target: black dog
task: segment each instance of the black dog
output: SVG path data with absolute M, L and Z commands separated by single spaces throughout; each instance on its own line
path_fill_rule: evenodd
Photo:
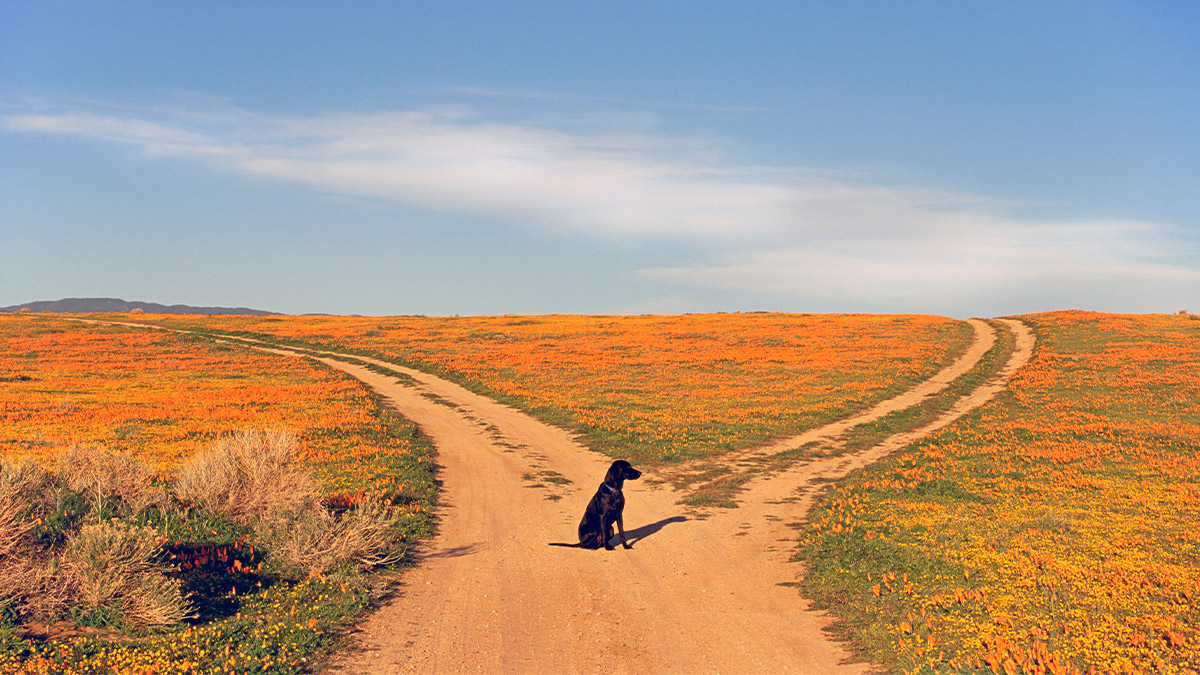
M 629 462 L 624 460 L 616 460 L 609 468 L 603 482 L 587 506 L 578 528 L 579 543 L 575 544 L 554 543 L 550 545 L 598 549 L 603 546 L 606 550 L 615 550 L 609 542 L 613 535 L 613 524 L 616 524 L 623 548 L 630 549 L 631 545 L 627 542 L 623 524 L 623 510 L 625 502 L 622 489 L 625 480 L 639 479 L 641 472 L 633 468 Z

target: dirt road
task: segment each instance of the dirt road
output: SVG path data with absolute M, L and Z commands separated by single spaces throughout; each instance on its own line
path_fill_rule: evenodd
M 838 478 L 944 425 L 993 396 L 1030 355 L 1034 337 L 1022 323 L 1010 321 L 1018 337 L 1016 352 L 1002 373 L 928 427 L 897 436 L 858 454 L 808 463 L 750 485 L 738 509 L 718 510 L 703 520 L 687 516 L 670 488 L 639 481 L 626 483 L 626 524 L 634 549 L 608 552 L 549 547 L 549 541 L 572 541 L 582 509 L 599 484 L 610 460 L 579 446 L 567 433 L 428 374 L 393 367 L 418 381 L 407 387 L 390 377 L 331 358 L 322 360 L 367 382 L 427 433 L 438 447 L 445 489 L 440 533 L 422 555 L 422 564 L 408 574 L 400 596 L 368 618 L 356 638 L 356 647 L 332 665 L 333 670 L 350 673 L 453 672 L 857 673 L 869 670 L 863 664 L 846 664 L 848 654 L 822 634 L 827 618 L 809 609 L 792 586 L 801 570 L 790 561 L 795 533 L 787 524 L 802 520 L 817 495 L 814 478 Z M 823 427 L 765 450 L 773 452 L 821 437 L 832 440 L 851 427 L 920 401 L 975 364 L 995 338 L 985 322 L 972 322 L 977 334 L 970 352 L 915 391 L 885 402 L 855 418 Z M 559 476 L 571 481 L 565 485 L 545 479 Z
M 364 381 L 421 428 L 437 446 L 444 484 L 439 535 L 423 550 L 421 566 L 407 573 L 399 597 L 369 617 L 355 636 L 355 646 L 332 664 L 332 671 L 348 673 L 467 672 L 500 673 L 864 673 L 868 666 L 846 663 L 849 654 L 822 633 L 828 618 L 810 609 L 792 585 L 802 572 L 790 559 L 796 532 L 788 524 L 802 521 L 819 493 L 817 479 L 837 479 L 941 427 L 993 397 L 1032 353 L 1033 335 L 1023 323 L 1007 321 L 1017 336 L 1016 349 L 1002 372 L 924 428 L 897 435 L 859 453 L 814 461 L 751 482 L 737 509 L 717 509 L 702 520 L 686 513 L 671 488 L 645 480 L 626 483 L 625 521 L 633 550 L 593 551 L 548 546 L 548 542 L 572 542 L 581 512 L 601 481 L 610 459 L 584 449 L 567 433 L 429 374 L 376 362 L 406 376 L 408 383 L 332 356 L 319 359 Z M 832 445 L 850 428 L 919 402 L 969 370 L 992 345 L 995 333 L 984 321 L 971 321 L 976 333 L 972 346 L 959 360 L 916 388 L 853 417 L 728 459 L 740 461 L 821 440 Z

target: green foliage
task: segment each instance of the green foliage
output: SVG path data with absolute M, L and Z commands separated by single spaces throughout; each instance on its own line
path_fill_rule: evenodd
M 41 517 L 32 531 L 38 546 L 44 549 L 55 549 L 61 547 L 66 541 L 70 534 L 78 529 L 81 522 L 91 511 L 92 504 L 85 495 L 70 490 L 64 486 L 56 491 L 57 500 L 51 505 L 48 513 Z
M 983 503 L 995 503 L 994 499 L 982 496 L 963 489 L 957 482 L 947 479 L 933 479 L 919 484 L 912 489 L 912 493 L 920 498 L 946 500 L 953 500 Z

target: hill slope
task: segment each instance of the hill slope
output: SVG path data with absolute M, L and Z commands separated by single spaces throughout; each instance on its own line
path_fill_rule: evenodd
M 31 312 L 72 313 L 126 313 L 139 309 L 146 313 L 163 314 L 219 314 L 242 315 L 270 315 L 276 313 L 267 311 L 240 307 L 235 308 L 223 307 L 199 307 L 184 305 L 167 305 L 110 298 L 68 298 L 54 301 L 38 301 L 0 308 L 0 312 L 16 312 L 26 308 Z

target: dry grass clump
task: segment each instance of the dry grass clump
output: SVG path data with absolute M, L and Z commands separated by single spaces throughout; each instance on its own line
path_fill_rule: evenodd
M 136 513 L 149 507 L 165 505 L 169 500 L 165 488 L 153 484 L 151 471 L 145 464 L 133 456 L 93 446 L 75 445 L 58 459 L 58 472 L 69 489 L 85 495 L 96 503 L 102 499 L 118 500 Z
M 149 484 L 150 473 L 137 462 L 94 448 L 73 448 L 59 459 L 59 472 L 52 474 L 32 462 L 0 462 L 0 606 L 11 606 L 23 617 L 58 618 L 73 607 L 88 612 L 108 606 L 116 610 L 125 626 L 139 627 L 177 623 L 191 614 L 178 581 L 167 576 L 168 570 L 155 559 L 165 538 L 152 528 L 139 527 L 117 521 L 83 523 L 77 528 L 69 527 L 62 533 L 65 544 L 56 544 L 58 537 L 36 537 L 38 526 L 62 513 L 71 494 L 84 494 L 92 501 L 93 513 L 100 513 L 99 501 L 106 498 L 142 508 L 162 501 L 166 495 Z
M 365 568 L 391 564 L 403 558 L 404 550 L 398 547 L 394 528 L 402 516 L 394 506 L 378 494 L 361 497 L 353 509 L 340 514 L 332 512 L 322 504 L 322 496 L 310 474 L 295 461 L 296 439 L 289 432 L 275 430 L 263 432 L 245 431 L 218 442 L 210 452 L 197 456 L 181 467 L 175 485 L 175 493 L 182 501 L 194 503 L 226 516 L 235 522 L 255 528 L 257 542 L 265 548 L 267 556 L 287 568 L 299 569 L 310 575 L 320 574 L 346 561 L 352 561 Z
M 30 538 L 34 523 L 30 516 L 46 482 L 47 474 L 41 467 L 27 460 L 17 463 L 4 460 L 0 462 L 0 607 L 12 604 L 23 614 L 54 615 L 67 607 L 70 597 L 69 584 L 65 584 L 60 572 L 52 561 L 39 560 Z
M 111 606 L 119 609 L 123 622 L 131 626 L 167 625 L 180 622 L 192 614 L 181 590 L 181 582 L 166 575 L 168 570 L 154 559 L 165 538 L 152 528 L 112 520 L 105 522 L 87 524 L 69 541 L 61 561 L 66 574 L 76 587 L 76 600 L 88 609 Z
M 310 575 L 320 574 L 345 561 L 353 561 L 365 567 L 384 565 L 399 561 L 404 550 L 396 550 L 393 528 L 401 517 L 395 507 L 378 495 L 361 498 L 355 508 L 337 515 L 323 506 L 319 490 L 309 473 L 295 461 L 296 438 L 285 431 L 245 432 L 220 440 L 210 452 L 197 456 L 181 467 L 175 485 L 176 494 L 181 500 L 199 505 L 228 517 L 236 523 L 255 527 L 257 540 L 265 549 L 268 557 L 289 568 L 297 568 Z
M 34 524 L 29 518 L 31 506 L 28 496 L 33 493 L 28 478 L 35 476 L 36 472 L 5 462 L 0 470 L 0 605 L 13 604 L 20 613 L 40 615 L 56 614 L 66 608 L 69 600 L 69 591 L 58 570 L 49 565 L 39 564 L 34 558 L 29 536 Z
M 210 452 L 195 456 L 181 467 L 174 485 L 178 499 L 227 515 L 233 521 L 243 525 L 252 525 L 276 514 L 309 510 L 321 500 L 318 488 L 308 472 L 295 462 L 296 438 L 286 431 L 275 430 L 263 432 L 245 431 L 219 441 Z
M 396 547 L 397 541 L 391 529 L 400 521 L 401 515 L 396 507 L 378 495 L 368 495 L 360 500 L 356 508 L 344 515 L 341 523 L 349 558 L 365 568 L 389 565 L 400 561 L 406 553 L 406 549 Z
M 27 532 L 32 528 L 33 524 L 26 517 L 29 508 L 26 500 L 21 499 L 21 485 L 0 481 L 0 560 L 8 558 L 16 552 Z
M 337 515 L 318 505 L 302 511 L 281 513 L 259 524 L 258 535 L 271 557 L 288 567 L 298 568 L 310 575 L 320 574 L 345 561 L 353 561 L 365 568 L 396 563 L 403 557 L 405 550 L 396 546 L 396 538 L 392 530 L 401 517 L 397 509 L 380 496 L 370 495 L 360 499 L 354 509 Z
M 395 563 L 404 556 L 398 524 L 405 515 L 383 495 L 365 495 L 351 508 L 333 510 L 326 506 L 312 476 L 295 460 L 296 438 L 284 431 L 246 432 L 222 440 L 181 467 L 172 490 L 157 483 L 147 467 L 133 458 L 96 447 L 73 446 L 56 459 L 53 473 L 34 463 L 0 461 L 0 609 L 11 608 L 19 617 L 52 620 L 68 615 L 129 628 L 170 625 L 194 616 L 177 569 L 163 560 L 163 544 L 186 534 L 164 534 L 168 530 L 195 534 L 196 525 L 214 517 L 251 529 L 250 540 L 265 556 L 276 574 L 316 576 L 348 562 L 367 568 Z
M 24 504 L 28 507 L 35 504 L 44 504 L 56 501 L 54 476 L 43 467 L 29 458 L 23 458 L 19 460 L 0 459 L 0 494 L 8 495 L 4 499 L 10 500 L 14 503 Z
M 72 604 L 74 588 L 54 559 L 40 562 L 32 557 L 21 555 L 11 555 L 0 558 L 0 607 L 12 606 L 19 615 L 35 617 L 57 617 L 66 611 Z

